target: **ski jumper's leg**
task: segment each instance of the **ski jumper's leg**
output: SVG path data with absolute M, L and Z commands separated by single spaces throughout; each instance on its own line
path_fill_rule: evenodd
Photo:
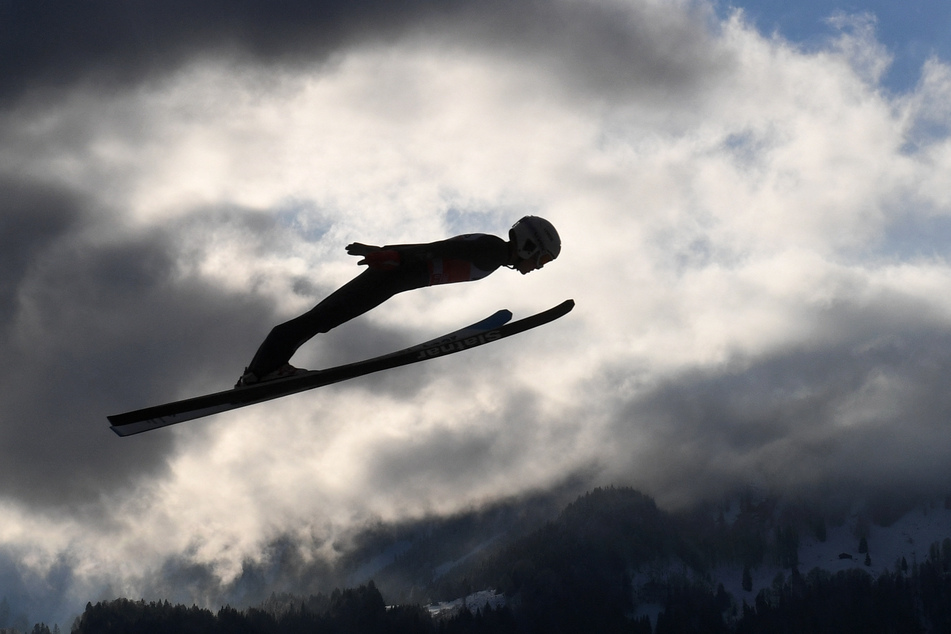
M 424 285 L 418 275 L 408 275 L 398 271 L 381 271 L 368 269 L 327 297 L 307 313 L 274 327 L 259 348 L 248 367 L 256 376 L 262 377 L 287 363 L 299 347 L 317 334 L 326 332 L 376 307 L 397 293 Z

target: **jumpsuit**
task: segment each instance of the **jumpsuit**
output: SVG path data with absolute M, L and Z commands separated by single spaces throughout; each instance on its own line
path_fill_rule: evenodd
M 274 327 L 256 352 L 248 368 L 256 377 L 261 377 L 287 364 L 299 347 L 317 334 L 326 332 L 376 307 L 398 293 L 433 285 L 478 280 L 488 275 L 509 261 L 509 244 L 497 236 L 485 234 L 468 234 L 427 244 L 393 245 L 381 247 L 399 253 L 399 266 L 389 270 L 368 269 L 327 297 L 306 313 Z

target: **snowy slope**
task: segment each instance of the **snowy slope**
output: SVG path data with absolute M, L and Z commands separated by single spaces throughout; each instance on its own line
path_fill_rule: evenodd
M 426 606 L 427 609 L 432 616 L 444 618 L 451 616 L 465 608 L 474 613 L 479 610 L 484 610 L 487 606 L 493 609 L 497 609 L 505 605 L 505 597 L 494 590 L 486 590 L 474 593 L 464 598 L 451 601 L 434 603 Z
M 915 508 L 888 527 L 870 525 L 867 540 L 871 566 L 865 566 L 865 555 L 859 553 L 859 539 L 856 535 L 856 517 L 842 525 L 828 528 L 825 541 L 820 541 L 813 535 L 800 535 L 799 571 L 804 574 L 817 567 L 833 574 L 853 568 L 865 570 L 874 576 L 886 571 L 894 571 L 896 563 L 904 557 L 910 567 L 927 559 L 930 545 L 951 537 L 951 509 L 946 509 L 942 503 Z M 776 566 L 762 566 L 751 571 L 754 588 L 749 592 L 742 590 L 742 566 L 721 566 L 713 573 L 714 583 L 723 583 L 725 589 L 739 601 L 746 600 L 751 605 L 760 589 L 771 587 L 777 575 L 789 576 L 790 571 Z M 843 554 L 851 555 L 852 559 L 840 558 Z

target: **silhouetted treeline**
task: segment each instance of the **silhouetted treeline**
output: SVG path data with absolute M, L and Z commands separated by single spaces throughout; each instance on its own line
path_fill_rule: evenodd
M 237 610 L 226 605 L 216 613 L 206 609 L 156 602 L 132 601 L 124 599 L 87 605 L 75 631 L 85 634 L 164 634 L 170 632 L 185 634 L 292 634 L 303 633 L 428 634 L 434 632 L 434 625 L 426 610 L 419 607 L 399 607 L 387 609 L 382 596 L 372 582 L 366 586 L 334 592 L 330 597 L 318 596 L 303 600 L 295 607 L 277 614 L 261 609 Z
M 505 607 L 497 609 L 488 608 L 474 612 L 464 610 L 446 619 L 434 620 L 426 609 L 418 606 L 386 607 L 382 596 L 372 582 L 366 586 L 335 592 L 330 596 L 313 596 L 299 602 L 295 608 L 283 607 L 279 614 L 258 608 L 242 611 L 226 606 L 214 613 L 210 610 L 161 602 L 132 601 L 124 599 L 88 605 L 73 631 L 82 634 L 222 634 L 472 634 L 482 633 L 515 634 L 520 631 L 511 610 Z

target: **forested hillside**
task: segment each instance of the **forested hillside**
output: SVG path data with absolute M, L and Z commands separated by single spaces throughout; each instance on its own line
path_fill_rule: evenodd
M 82 633 L 159 632 L 358 632 L 362 633 L 525 632 L 738 632 L 910 632 L 951 631 L 951 538 L 931 547 L 926 561 L 895 563 L 894 570 L 875 574 L 857 567 L 836 573 L 799 569 L 799 534 L 810 531 L 824 533 L 825 521 L 800 509 L 778 510 L 774 500 L 743 500 L 727 522 L 722 511 L 708 509 L 677 515 L 659 510 L 651 498 L 629 488 L 596 489 L 567 506 L 552 522 L 519 537 L 489 539 L 468 554 L 461 550 L 450 556 L 422 540 L 374 574 L 377 580 L 354 588 L 310 596 L 277 595 L 255 608 L 240 611 L 227 606 L 215 611 L 160 602 L 119 600 L 89 605 L 74 629 Z M 770 587 L 760 590 L 750 602 L 729 594 L 712 573 L 726 562 L 747 570 L 768 564 L 784 568 Z M 423 604 L 442 599 L 458 598 L 489 587 L 505 595 L 503 606 L 460 610 L 436 616 Z M 478 540 L 459 523 L 454 532 L 460 536 L 458 546 L 470 550 Z M 434 566 L 438 558 L 422 556 L 425 551 L 449 558 L 453 565 Z

